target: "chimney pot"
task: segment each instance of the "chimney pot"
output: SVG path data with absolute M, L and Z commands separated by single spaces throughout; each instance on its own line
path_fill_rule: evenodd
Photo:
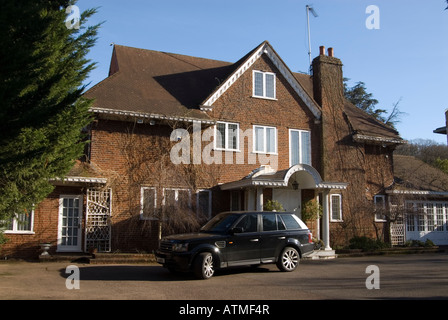
M 320 55 L 325 55 L 325 46 L 320 46 Z
M 331 47 L 329 48 L 328 49 L 328 56 L 330 57 L 334 57 L 334 51 L 332 47 Z

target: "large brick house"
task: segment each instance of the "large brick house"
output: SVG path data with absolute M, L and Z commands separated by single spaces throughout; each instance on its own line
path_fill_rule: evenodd
M 385 200 L 394 181 L 393 150 L 403 141 L 397 132 L 355 107 L 344 98 L 342 64 L 333 54 L 333 49 L 321 47 L 320 54 L 313 60 L 312 75 L 292 72 L 269 43 L 265 41 L 234 63 L 114 45 L 109 76 L 86 92 L 85 97 L 96 99 L 91 110 L 94 120 L 88 129 L 89 141 L 85 158 L 77 163 L 67 177 L 53 180 L 56 189 L 27 217 L 18 217 L 11 224 L 7 236 L 11 239 L 0 251 L 1 256 L 36 255 L 42 242 L 52 243 L 51 252 L 82 252 L 94 248 L 106 252 L 153 251 L 161 235 L 176 231 L 187 231 L 197 227 L 198 223 L 224 210 L 261 210 L 269 200 L 278 200 L 286 210 L 295 210 L 299 216 L 305 204 L 313 199 L 322 204 L 322 218 L 309 222 L 315 237 L 322 239 L 327 250 L 344 244 L 355 235 L 379 236 L 388 240 L 387 221 L 378 218 L 375 203 Z

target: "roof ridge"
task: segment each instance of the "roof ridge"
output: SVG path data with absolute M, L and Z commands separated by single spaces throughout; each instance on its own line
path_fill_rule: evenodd
M 150 49 L 136 47 L 114 44 L 114 46 L 116 46 L 130 49 L 143 51 L 150 52 L 165 54 L 171 56 L 179 56 L 192 58 L 197 59 L 201 59 L 211 61 L 221 62 L 223 63 L 234 64 L 231 62 L 223 60 L 213 59 L 202 57 L 185 54 L 178 53 L 165 51 Z M 182 61 L 181 59 L 178 60 Z

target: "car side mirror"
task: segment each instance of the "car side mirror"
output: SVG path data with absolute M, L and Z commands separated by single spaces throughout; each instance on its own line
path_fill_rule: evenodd
M 243 232 L 243 228 L 241 227 L 236 227 L 231 229 L 231 234 L 241 233 Z

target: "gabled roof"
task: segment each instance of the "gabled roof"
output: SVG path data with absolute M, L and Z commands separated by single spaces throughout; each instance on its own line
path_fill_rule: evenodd
M 233 63 L 150 50 L 115 45 L 111 62 L 109 77 L 97 84 L 85 93 L 85 97 L 96 99 L 91 111 L 98 113 L 103 113 L 151 118 L 160 118 L 190 120 L 198 120 L 208 122 L 214 122 L 204 111 L 211 108 L 214 103 L 262 54 L 266 54 L 280 71 L 316 117 L 320 119 L 320 108 L 308 91 L 303 88 L 301 84 L 268 42 L 266 40 L 235 63 Z
M 313 80 L 310 75 L 292 72 L 275 51 L 268 41 L 264 41 L 235 63 L 130 47 L 118 45 L 114 45 L 109 77 L 99 83 L 87 91 L 84 96 L 96 99 L 90 111 L 100 114 L 106 114 L 110 116 L 164 119 L 186 121 L 199 121 L 211 124 L 215 122 L 205 111 L 213 108 L 213 103 L 258 59 L 264 54 L 268 57 L 318 120 L 321 116 L 321 109 L 314 99 L 313 90 Z M 397 132 L 351 104 L 347 100 L 344 109 L 353 131 L 355 140 L 374 143 L 403 143 Z
M 273 48 L 267 40 L 260 44 L 260 45 L 250 52 L 244 57 L 234 64 L 234 70 L 220 86 L 216 88 L 214 92 L 212 92 L 202 104 L 201 108 L 206 109 L 211 108 L 214 102 L 244 74 L 263 54 L 266 54 L 289 84 L 299 96 L 318 120 L 321 116 L 321 112 L 320 108 L 309 93 L 302 86 L 296 77 L 287 66 Z

